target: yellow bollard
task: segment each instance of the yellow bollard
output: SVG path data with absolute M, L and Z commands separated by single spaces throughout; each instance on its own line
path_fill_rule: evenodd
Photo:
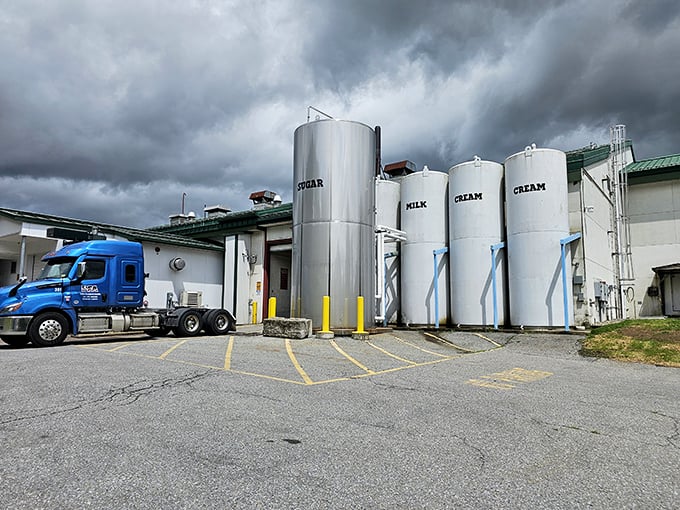
M 272 318 L 276 317 L 276 306 L 277 302 L 276 297 L 270 297 L 268 303 L 268 318 Z
M 257 324 L 257 301 L 253 301 L 252 304 L 252 319 L 251 323 L 253 324 Z
M 364 334 L 368 333 L 364 330 L 364 300 L 363 296 L 357 296 L 357 330 L 352 332 L 354 334 Z
M 322 328 L 320 332 L 325 334 L 332 333 L 330 330 L 330 296 L 323 296 L 322 321 Z

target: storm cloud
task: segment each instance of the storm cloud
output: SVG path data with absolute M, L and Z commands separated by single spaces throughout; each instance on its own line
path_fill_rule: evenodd
M 179 212 L 183 192 L 187 194 L 186 209 L 200 213 L 204 205 L 224 204 L 236 210 L 250 207 L 248 193 L 263 189 L 278 191 L 286 202 L 292 199 L 292 140 L 294 128 L 306 121 L 309 104 L 334 116 L 382 126 L 384 163 L 405 159 L 442 170 L 477 155 L 499 161 L 530 143 L 566 150 L 608 141 L 608 126 L 625 123 L 638 159 L 680 152 L 680 3 L 671 0 L 645 1 L 433 1 L 382 0 L 170 1 L 4 0 L 0 12 L 0 206 L 140 227 L 165 223 L 169 214 Z

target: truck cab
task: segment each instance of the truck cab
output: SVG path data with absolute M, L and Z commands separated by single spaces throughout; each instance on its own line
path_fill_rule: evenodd
M 171 330 L 184 336 L 196 334 L 203 329 L 212 334 L 221 334 L 234 328 L 234 318 L 229 312 L 220 309 L 188 308 L 149 310 L 145 309 L 144 270 L 143 250 L 141 244 L 127 241 L 96 240 L 76 243 L 47 254 L 42 259 L 45 265 L 38 279 L 28 284 L 23 278 L 16 286 L 0 288 L 0 338 L 9 345 L 22 346 L 29 342 L 41 346 L 58 345 L 68 334 L 91 333 L 114 333 L 138 330 L 165 333 Z

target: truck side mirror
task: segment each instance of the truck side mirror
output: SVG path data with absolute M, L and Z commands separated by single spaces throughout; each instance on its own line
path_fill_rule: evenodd
M 82 261 L 77 264 L 76 274 L 76 278 L 77 280 L 81 280 L 85 275 L 86 269 L 86 262 Z

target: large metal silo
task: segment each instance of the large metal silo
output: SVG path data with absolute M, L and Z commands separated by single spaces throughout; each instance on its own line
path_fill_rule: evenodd
M 404 176 L 401 181 L 401 226 L 407 237 L 406 241 L 402 243 L 401 270 L 402 291 L 401 295 L 402 321 L 408 325 L 429 325 L 448 322 L 448 256 L 444 254 L 437 257 L 437 268 L 435 273 L 433 252 L 446 248 L 448 231 L 447 220 L 447 198 L 448 174 L 442 172 L 425 170 Z M 435 285 L 438 285 L 439 303 L 436 311 Z
M 561 274 L 561 257 L 560 240 L 569 236 L 566 155 L 561 151 L 550 149 L 537 149 L 533 146 L 505 159 L 505 184 L 507 213 L 507 253 L 508 259 L 510 319 L 513 326 L 550 327 L 564 326 L 563 293 Z M 566 266 L 568 271 L 567 281 L 571 283 L 571 265 L 569 256 Z
M 356 296 L 364 296 L 364 315 L 369 326 L 375 314 L 374 180 L 376 160 L 376 135 L 373 129 L 361 123 L 338 120 L 319 120 L 299 126 L 294 135 L 293 257 L 291 299 L 291 316 L 311 318 L 315 328 L 321 326 L 323 295 L 331 297 L 330 325 L 332 329 L 355 329 L 357 324 Z
M 473 161 L 464 162 L 449 169 L 449 225 L 451 322 L 455 324 L 488 326 L 494 324 L 494 311 L 492 279 L 492 258 L 491 246 L 504 241 L 503 180 L 503 166 L 497 162 L 484 161 L 476 157 Z M 494 252 L 496 275 L 496 319 L 499 325 L 505 322 L 505 250 Z
M 383 322 L 394 323 L 398 321 L 398 312 L 400 308 L 400 300 L 399 291 L 400 283 L 399 270 L 400 266 L 399 249 L 399 243 L 386 235 L 383 247 L 383 267 L 384 280 L 381 287 L 376 290 L 385 302 L 385 313 L 383 317 Z M 399 211 L 400 203 L 400 184 L 398 180 L 376 179 L 376 228 L 382 226 L 398 230 L 400 229 Z M 382 315 L 382 310 L 377 310 L 378 315 Z M 378 265 L 382 262 L 378 260 Z

